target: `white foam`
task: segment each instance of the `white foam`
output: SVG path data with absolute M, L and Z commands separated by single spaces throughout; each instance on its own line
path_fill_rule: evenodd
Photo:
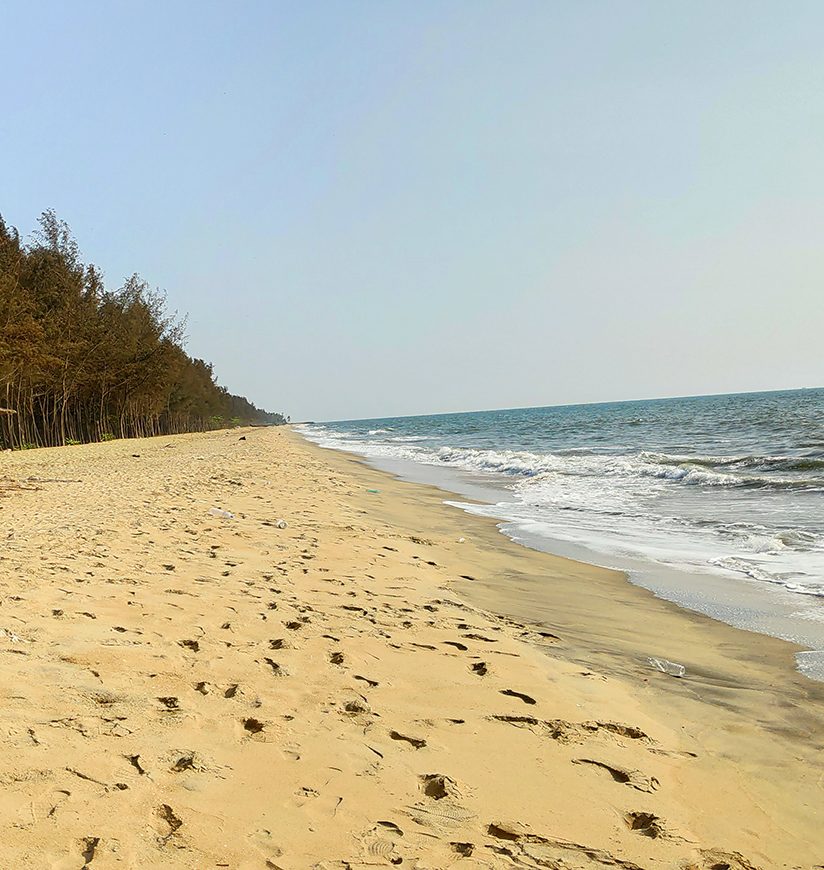
M 824 536 L 798 528 L 772 529 L 754 522 L 737 522 L 711 518 L 695 519 L 679 511 L 684 507 L 676 504 L 670 513 L 664 507 L 681 486 L 734 490 L 752 477 L 711 470 L 700 463 L 717 461 L 720 457 L 696 457 L 697 464 L 686 465 L 690 457 L 647 452 L 619 456 L 582 448 L 543 454 L 524 450 L 487 450 L 431 444 L 431 436 L 394 434 L 384 439 L 389 430 L 343 430 L 314 426 L 300 428 L 304 435 L 323 446 L 354 452 L 369 458 L 403 460 L 494 476 L 512 497 L 503 504 L 467 506 L 469 510 L 506 519 L 508 532 L 514 539 L 537 535 L 586 547 L 617 561 L 630 557 L 681 569 L 738 577 L 779 586 L 806 596 L 824 596 Z M 730 457 L 727 465 L 742 462 L 746 457 Z
M 796 662 L 798 670 L 803 674 L 811 679 L 824 681 L 824 651 L 815 650 L 796 652 Z

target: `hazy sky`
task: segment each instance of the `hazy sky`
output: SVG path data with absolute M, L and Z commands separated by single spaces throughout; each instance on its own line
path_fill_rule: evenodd
M 86 257 L 99 265 L 113 288 L 134 270 L 168 293 L 171 306 L 190 313 L 188 351 L 213 361 L 222 384 L 294 419 L 330 419 L 819 385 L 824 381 L 824 5 L 820 2 L 525 2 L 386 2 L 7 2 L 0 33 L 0 214 L 26 233 L 48 206 L 69 222 Z

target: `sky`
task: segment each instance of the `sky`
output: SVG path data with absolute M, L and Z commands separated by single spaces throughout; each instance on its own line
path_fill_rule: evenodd
M 461 0 L 282 2 L 33 2 L 4 3 L 0 42 L 0 215 L 27 236 L 48 207 L 70 224 L 86 260 L 100 266 L 111 289 L 135 272 L 167 293 L 170 307 L 188 315 L 188 352 L 213 362 L 220 384 L 298 420 L 327 420 L 812 386 L 824 384 L 824 3 L 736 2 Z

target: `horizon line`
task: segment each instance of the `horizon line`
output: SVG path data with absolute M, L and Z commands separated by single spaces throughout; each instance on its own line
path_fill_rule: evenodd
M 291 421 L 291 425 L 305 425 L 315 423 L 334 423 L 374 421 L 423 417 L 433 417 L 463 414 L 477 414 L 504 411 L 519 411 L 546 408 L 560 408 L 617 404 L 682 399 L 691 399 L 776 393 L 811 391 L 824 389 L 824 385 L 815 386 L 760 390 L 748 390 L 736 392 L 705 393 L 681 395 L 673 395 L 625 399 L 604 400 L 589 402 L 568 402 L 546 405 L 527 405 L 511 407 L 507 406 L 480 409 L 445 411 L 411 414 L 398 414 L 381 417 L 344 418 L 320 420 Z

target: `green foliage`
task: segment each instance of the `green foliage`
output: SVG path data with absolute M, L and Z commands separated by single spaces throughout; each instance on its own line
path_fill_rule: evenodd
M 283 415 L 263 412 L 243 397 L 234 396 L 216 383 L 211 364 L 188 355 L 184 349 L 184 322 L 166 309 L 165 298 L 135 274 L 116 290 L 107 290 L 96 267 L 82 264 L 78 247 L 65 223 L 49 210 L 40 218 L 40 229 L 29 244 L 22 243 L 18 232 L 0 220 L 0 405 L 17 413 L 0 416 L 0 445 L 24 448 L 201 430 L 248 423 L 283 423 Z
M 76 439 L 72 438 L 67 438 L 64 442 L 66 446 L 76 446 L 82 444 L 82 442 Z

